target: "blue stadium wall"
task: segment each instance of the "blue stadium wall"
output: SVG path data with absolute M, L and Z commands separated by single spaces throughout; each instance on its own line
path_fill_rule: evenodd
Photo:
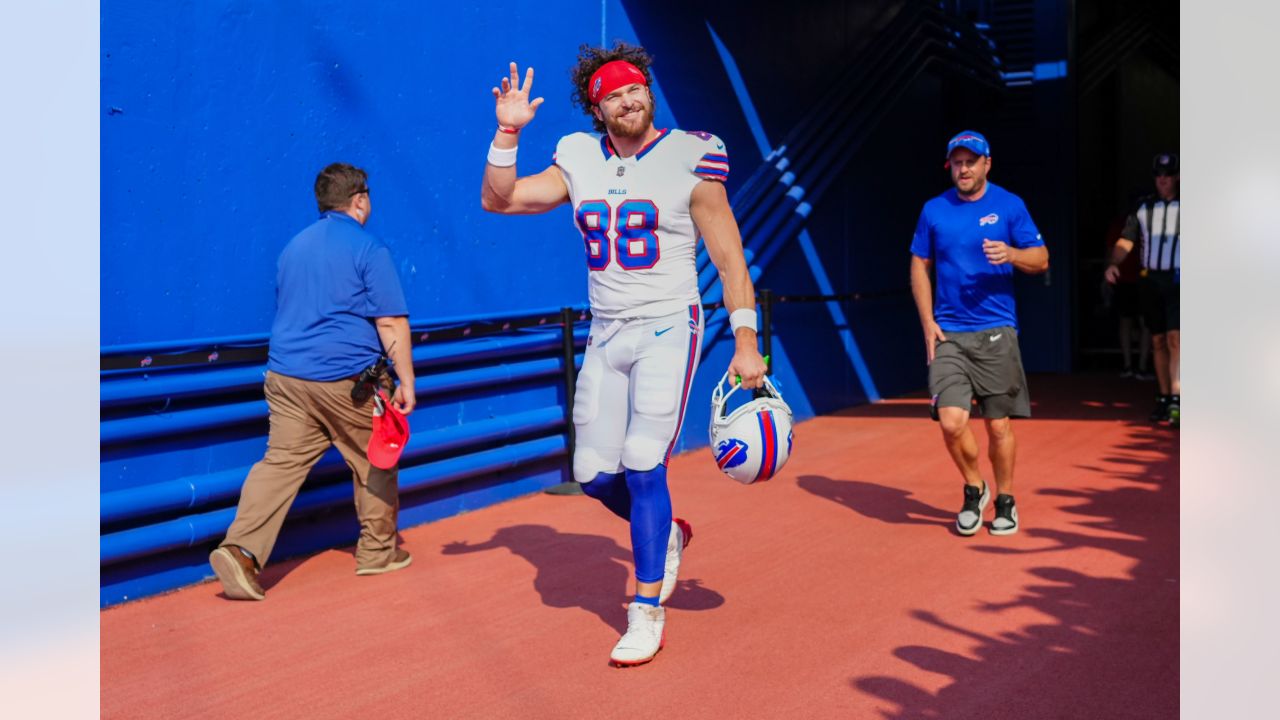
M 786 153 L 780 146 L 817 111 L 833 79 L 863 61 L 893 18 L 917 6 L 900 2 L 830 4 L 786 14 L 773 3 L 718 3 L 553 1 L 533 3 L 146 2 L 115 0 L 102 4 L 102 351 L 143 354 L 261 342 L 274 314 L 274 260 L 289 237 L 316 217 L 310 185 L 318 168 L 339 159 L 368 169 L 374 209 L 368 228 L 390 244 L 416 325 L 458 316 L 511 315 L 587 302 L 582 243 L 566 207 L 538 217 L 501 218 L 480 211 L 478 193 L 484 153 L 495 126 L 490 93 L 511 59 L 536 69 L 535 93 L 548 99 L 521 140 L 521 171 L 544 168 L 560 135 L 589 128 L 587 118 L 569 104 L 568 72 L 579 44 L 621 39 L 644 44 L 654 54 L 659 125 L 719 133 L 730 149 L 733 197 Z M 800 418 L 921 388 L 925 381 L 919 330 L 907 287 L 907 247 L 921 202 L 948 186 L 941 162 L 945 138 L 963 126 L 984 129 L 1009 117 L 1009 105 L 939 61 L 910 70 L 855 147 L 839 155 L 799 234 L 761 266 L 757 286 L 785 294 L 860 293 L 857 302 L 777 306 L 773 358 L 778 382 Z M 102 605 L 149 595 L 208 578 L 207 554 L 230 522 L 242 474 L 262 455 L 267 425 L 260 366 L 211 363 L 206 367 L 102 372 Z M 409 527 L 566 481 L 560 337 L 550 330 L 418 348 L 421 404 L 403 474 L 402 526 Z M 1073 251 L 1067 179 L 1042 172 L 1069 152 L 1066 81 L 1034 91 L 1034 127 L 990 133 L 998 161 L 993 178 L 1024 196 L 1055 254 L 1055 279 Z M 357 529 L 341 462 L 333 452 L 322 461 L 287 522 L 272 561 L 354 542 Z M 1067 285 L 1037 278 L 1019 284 L 1025 355 L 1030 371 L 1066 371 L 1070 336 Z M 705 447 L 709 392 L 728 361 L 731 345 L 724 331 L 709 337 L 678 449 Z M 1036 3 L 1038 46 L 1050 60 L 1066 53 L 1065 3 Z M 903 68 L 867 66 L 872 76 Z

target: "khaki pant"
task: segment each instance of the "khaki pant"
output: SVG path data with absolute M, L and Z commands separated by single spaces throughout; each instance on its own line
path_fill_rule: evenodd
M 236 516 L 222 545 L 237 545 L 253 553 L 262 568 L 267 562 L 287 513 L 308 474 L 331 444 L 337 447 L 353 474 L 355 507 L 361 530 L 356 552 L 357 568 L 376 567 L 389 563 L 395 553 L 398 504 L 398 468 L 384 470 L 371 466 L 365 453 L 372 430 L 372 399 L 357 406 L 350 393 L 355 381 L 313 382 L 267 371 L 264 391 L 271 415 L 267 455 L 252 468 L 243 485 Z

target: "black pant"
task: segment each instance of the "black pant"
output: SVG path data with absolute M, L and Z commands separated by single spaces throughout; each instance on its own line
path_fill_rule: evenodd
M 1170 330 L 1179 330 L 1179 277 L 1175 271 L 1146 271 L 1139 283 L 1140 300 L 1144 319 L 1149 330 L 1154 335 L 1163 334 Z

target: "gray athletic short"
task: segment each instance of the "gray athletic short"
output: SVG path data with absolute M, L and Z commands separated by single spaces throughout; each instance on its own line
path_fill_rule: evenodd
M 976 396 L 981 415 L 986 419 L 1013 418 L 1026 418 L 1031 416 L 1030 400 L 1015 329 L 1006 326 L 975 332 L 944 332 L 948 340 L 935 347 L 935 358 L 929 369 L 929 387 L 932 398 L 931 412 L 936 421 L 938 407 L 954 407 L 970 410 Z

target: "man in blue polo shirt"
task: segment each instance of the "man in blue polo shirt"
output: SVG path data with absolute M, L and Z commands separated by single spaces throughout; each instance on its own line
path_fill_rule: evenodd
M 954 187 L 924 204 L 911 246 L 912 289 L 924 335 L 934 418 L 940 422 L 946 446 L 964 480 L 964 503 L 956 521 L 957 530 L 966 537 L 977 533 L 992 492 L 979 473 L 977 443 L 969 427 L 970 409 L 975 397 L 987 428 L 990 458 L 998 491 L 995 516 L 989 531 L 994 535 L 1007 535 L 1018 531 L 1018 518 L 1012 490 L 1016 448 L 1010 418 L 1030 416 L 1030 402 L 1017 339 L 1017 321 L 1013 290 L 1013 270 L 1034 274 L 1048 270 L 1048 251 L 1021 198 L 986 180 L 991 166 L 990 148 L 983 135 L 966 130 L 950 139 L 947 149 L 947 164 Z M 930 277 L 930 269 L 936 270 L 937 298 Z
M 407 306 L 388 247 L 363 228 L 372 210 L 366 172 L 350 165 L 335 162 L 319 173 L 314 187 L 321 218 L 290 240 L 278 259 L 277 312 L 272 330 L 264 391 L 271 414 L 267 454 L 251 470 L 243 486 L 235 518 L 222 544 L 210 556 L 210 562 L 228 598 L 261 600 L 266 596 L 256 577 L 269 558 L 286 515 L 308 473 L 330 446 L 336 446 L 353 472 L 356 509 L 361 528 L 355 556 L 358 575 L 374 575 L 409 566 L 411 555 L 397 547 L 398 468 L 385 470 L 372 466 L 366 454 L 372 431 L 373 401 L 367 392 L 353 392 L 363 371 L 376 365 L 385 350 L 399 380 L 391 403 L 403 414 L 411 413 L 416 403 Z M 390 390 L 392 379 L 380 371 L 375 382 Z

